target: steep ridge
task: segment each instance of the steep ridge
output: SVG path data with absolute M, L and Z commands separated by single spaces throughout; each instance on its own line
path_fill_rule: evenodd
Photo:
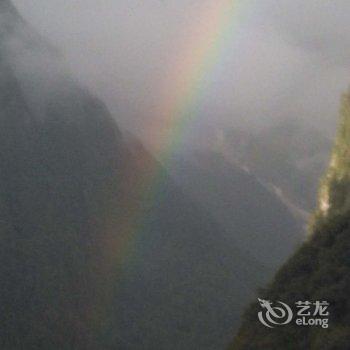
M 299 301 L 325 301 L 329 303 L 329 328 L 310 326 L 297 326 L 294 322 L 276 329 L 270 329 L 263 326 L 258 320 L 257 314 L 261 310 L 256 303 L 249 308 L 245 314 L 241 328 L 231 348 L 235 350 L 245 349 L 254 350 L 265 348 L 270 349 L 278 349 L 345 350 L 349 348 L 350 340 L 350 315 L 349 311 L 350 279 L 350 209 L 349 205 L 350 185 L 350 143 L 350 95 L 346 94 L 343 98 L 341 112 L 341 120 L 329 167 L 320 189 L 319 206 L 313 219 L 311 237 L 281 269 L 270 286 L 261 292 L 260 298 L 273 301 L 282 301 L 292 306 Z
M 330 163 L 328 170 L 321 184 L 319 200 L 319 214 L 326 218 L 330 216 L 338 215 L 349 212 L 350 206 L 350 194 L 349 190 L 350 178 L 350 94 L 344 94 L 341 107 L 341 120 Z
M 87 92 L 68 79 L 66 84 L 63 75 L 53 73 L 52 80 L 43 91 L 41 83 L 46 78 L 35 61 L 57 61 L 50 47 L 46 48 L 41 39 L 33 35 L 8 1 L 2 1 L 0 8 L 0 30 L 1 34 L 0 51 L 0 156 L 1 256 L 2 262 L 0 272 L 1 286 L 0 344 L 3 349 L 72 349 L 84 349 L 95 348 L 94 321 L 88 313 L 89 308 L 99 308 L 98 302 L 104 298 L 97 261 L 102 258 L 103 250 L 99 245 L 107 223 L 107 214 L 114 209 L 121 135 L 104 106 Z M 32 58 L 29 66 L 25 67 L 21 57 L 28 58 L 31 54 Z M 65 93 L 64 84 L 75 94 Z M 34 93 L 27 88 L 29 83 L 33 84 Z
M 238 324 L 239 314 L 245 304 L 253 297 L 255 288 L 265 280 L 268 273 L 258 260 L 240 249 L 221 225 L 172 181 L 165 170 L 135 141 L 127 141 L 103 103 L 72 79 L 60 55 L 29 27 L 8 0 L 1 0 L 0 5 L 0 234 L 1 244 L 0 347 L 6 349 L 164 349 L 194 349 L 199 343 L 201 349 L 223 349 L 230 340 L 232 327 Z M 157 195 L 151 191 L 154 173 L 160 180 Z

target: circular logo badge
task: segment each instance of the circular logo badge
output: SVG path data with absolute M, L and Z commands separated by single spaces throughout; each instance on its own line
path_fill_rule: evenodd
M 292 309 L 286 304 L 280 301 L 277 302 L 279 306 L 273 306 L 272 302 L 266 300 L 258 299 L 261 306 L 264 310 L 259 312 L 258 315 L 259 321 L 265 326 L 269 328 L 273 328 L 277 326 L 285 325 L 291 322 L 293 315 Z

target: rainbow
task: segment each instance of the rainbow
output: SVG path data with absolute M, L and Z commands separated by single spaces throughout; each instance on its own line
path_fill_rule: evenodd
M 214 0 L 204 1 L 200 11 L 193 14 L 193 18 L 197 18 L 193 27 L 188 30 L 188 37 L 185 43 L 174 46 L 180 49 L 180 56 L 174 52 L 175 61 L 169 64 L 169 74 L 167 80 L 161 84 L 160 102 L 158 112 L 153 123 L 154 127 L 162 130 L 161 135 L 153 141 L 153 148 L 157 157 L 163 162 L 167 162 L 172 154 L 178 147 L 190 123 L 201 116 L 198 113 L 198 107 L 206 88 L 205 81 L 210 75 L 224 55 L 226 46 L 233 34 L 242 6 L 238 0 Z
M 201 99 L 206 89 L 205 79 L 209 76 L 224 55 L 226 46 L 234 32 L 241 6 L 238 0 L 212 0 L 203 2 L 202 8 L 193 15 L 197 18 L 195 26 L 189 29 L 186 42 L 173 47 L 183 47 L 180 51 L 180 59 L 175 62 L 170 62 L 167 77 L 160 85 L 160 103 L 156 116 L 152 115 L 154 130 L 159 136 L 158 129 L 162 131 L 160 136 L 156 137 L 153 149 L 157 159 L 167 166 L 171 160 L 172 153 L 176 151 L 186 132 L 187 127 L 199 117 L 198 108 Z M 121 195 L 118 203 L 119 217 L 107 221 L 103 243 L 105 256 L 104 263 L 101 267 L 101 276 L 109 276 L 108 280 L 114 280 L 120 270 L 114 267 L 127 265 L 131 254 L 134 250 L 137 239 L 142 236 L 147 209 L 144 208 L 144 203 L 153 204 L 162 200 L 162 192 L 165 173 L 154 160 L 149 158 L 145 151 L 145 158 L 139 157 L 136 161 L 136 170 L 134 167 L 123 169 L 122 180 L 126 189 Z M 103 310 L 96 310 L 94 318 L 98 319 L 98 315 Z M 113 295 L 109 290 L 105 293 Z
M 156 116 L 152 115 L 152 123 L 156 136 L 152 148 L 156 157 L 165 166 L 170 165 L 171 157 L 177 149 L 183 138 L 189 125 L 198 118 L 198 106 L 206 88 L 204 82 L 214 69 L 224 55 L 226 46 L 233 34 L 240 12 L 241 5 L 239 0 L 213 0 L 209 1 L 203 1 L 202 8 L 192 16 L 196 19 L 194 27 L 188 30 L 186 42 L 173 47 L 181 47 L 179 60 L 179 54 L 174 53 L 175 62 L 170 62 L 167 77 L 160 85 L 160 104 L 157 109 Z M 123 238 L 112 238 L 112 231 L 106 243 L 112 258 L 118 253 L 118 261 L 123 260 L 135 237 L 142 231 L 145 217 L 144 209 L 131 201 L 126 194 L 121 204 L 125 209 L 121 225 L 122 230 L 117 233 Z M 164 173 L 154 161 L 140 160 L 137 174 L 126 174 L 128 186 L 138 193 L 138 198 L 147 198 L 147 202 L 152 203 L 161 200 Z
M 160 86 L 160 104 L 157 109 L 158 113 L 152 117 L 155 137 L 152 148 L 156 157 L 165 167 L 170 166 L 172 156 L 179 147 L 186 134 L 187 130 L 194 121 L 201 117 L 198 111 L 201 99 L 207 87 L 205 82 L 225 54 L 225 50 L 233 35 L 242 11 L 242 0 L 212 0 L 203 2 L 200 10 L 193 14 L 193 18 L 197 19 L 193 27 L 188 30 L 188 35 L 185 42 L 175 46 L 176 48 L 180 47 L 180 56 L 174 52 L 175 62 L 170 61 L 167 78 Z M 159 199 L 158 193 L 162 186 L 161 176 L 155 168 L 153 173 L 146 183 L 145 189 Z

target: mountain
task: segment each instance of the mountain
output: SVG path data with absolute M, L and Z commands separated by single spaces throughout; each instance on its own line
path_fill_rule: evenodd
M 88 310 L 103 308 L 102 301 L 106 298 L 104 288 L 100 288 L 106 281 L 101 277 L 99 260 L 104 260 L 104 248 L 102 244 L 106 229 L 116 214 L 116 208 L 121 146 L 121 134 L 104 105 L 84 89 L 75 84 L 64 72 L 64 66 L 56 56 L 56 52 L 26 25 L 10 2 L 1 0 L 0 7 L 0 211 L 1 262 L 0 275 L 2 283 L 0 291 L 0 343 L 2 349 L 86 349 L 95 348 L 95 320 Z
M 233 325 L 237 325 L 242 308 L 253 297 L 256 287 L 265 281 L 270 272 L 256 257 L 243 250 L 216 218 L 174 182 L 168 174 L 136 140 L 131 140 L 122 132 L 104 104 L 73 79 L 59 53 L 27 24 L 8 0 L 0 0 L 0 255 L 2 263 L 0 269 L 0 347 L 4 349 L 81 349 L 88 350 L 111 349 L 195 349 L 223 349 L 230 340 Z M 257 191 L 262 191 L 256 182 L 241 172 L 235 180 L 245 182 L 247 201 L 244 211 L 253 213 L 252 199 Z M 286 210 L 273 207 L 279 214 L 278 222 L 287 222 L 289 227 L 279 233 L 287 239 L 292 230 L 292 220 Z M 258 243 L 261 227 L 252 227 Z M 267 222 L 265 226 L 273 228 L 274 222 Z M 240 195 L 239 200 L 245 202 L 245 196 Z M 266 205 L 275 201 L 268 199 Z
M 341 111 L 341 120 L 330 163 L 326 175 L 321 183 L 318 208 L 313 219 L 312 230 L 310 238 L 280 270 L 271 284 L 261 292 L 260 298 L 273 301 L 281 301 L 291 306 L 299 301 L 308 301 L 312 302 L 325 301 L 329 304 L 329 327 L 325 328 L 313 326 L 297 326 L 293 320 L 290 324 L 274 329 L 265 328 L 258 320 L 259 307 L 256 302 L 246 311 L 241 328 L 231 348 L 235 350 L 246 349 L 252 350 L 265 348 L 270 349 L 278 349 L 345 350 L 349 348 L 350 340 L 350 306 L 349 302 L 350 286 L 350 210 L 349 202 L 350 194 L 350 95 L 346 94 L 343 99 Z
M 220 226 L 211 217 L 209 213 L 203 210 L 168 178 L 161 188 L 160 198 L 154 201 L 149 213 L 144 216 L 142 228 L 134 239 L 132 251 L 128 255 L 117 284 L 112 323 L 109 336 L 112 344 L 117 344 L 120 348 L 135 349 L 193 349 L 197 346 L 203 349 L 224 349 L 229 341 L 230 330 L 229 323 L 238 324 L 238 316 L 244 305 L 253 295 L 258 284 L 262 283 L 266 271 L 256 259 L 239 250 Z M 229 302 L 231 296 L 235 297 Z
M 211 208 L 203 205 L 183 186 L 169 178 L 163 185 L 160 192 L 160 199 L 155 201 L 150 213 L 144 218 L 142 229 L 135 238 L 133 250 L 128 257 L 117 286 L 117 296 L 115 300 L 115 317 L 111 323 L 118 324 L 119 332 L 115 334 L 112 325 L 109 337 L 121 347 L 129 349 L 196 349 L 224 349 L 229 342 L 232 332 L 230 321 L 238 326 L 240 313 L 247 302 L 253 298 L 256 288 L 269 278 L 277 264 L 291 252 L 298 238 L 294 235 L 297 225 L 286 209 L 252 178 L 239 170 L 223 166 L 223 170 L 214 166 L 212 176 L 216 170 L 216 179 L 226 179 L 217 195 L 223 192 L 226 185 L 230 184 L 229 194 L 236 197 L 229 209 L 235 218 L 229 222 L 231 226 L 224 227 L 211 212 Z M 279 218 L 257 214 L 256 226 L 249 226 L 249 213 L 257 209 L 254 205 L 254 196 L 258 196 L 265 201 L 265 213 L 279 213 Z M 208 174 L 200 173 L 198 178 L 194 165 L 186 164 L 181 170 L 199 183 L 208 180 Z M 148 156 L 136 145 L 138 151 L 133 154 L 143 160 Z M 251 242 L 253 247 L 252 251 L 245 250 L 247 242 Z M 238 189 L 240 184 L 247 192 L 239 194 Z M 269 255 L 259 251 L 269 247 Z M 282 225 L 282 221 L 290 226 L 287 231 Z M 238 214 L 244 215 L 245 219 L 238 221 Z M 217 164 L 222 161 L 218 157 Z
M 280 121 L 273 126 L 255 133 L 251 133 L 243 130 L 233 129 L 225 132 L 222 150 L 225 157 L 251 172 L 273 191 L 298 214 L 305 220 L 309 213 L 313 211 L 316 205 L 316 199 L 319 179 L 325 170 L 331 149 L 331 141 L 317 130 L 297 120 L 290 119 Z
M 349 93 L 348 95 L 344 95 L 341 107 L 341 121 L 330 163 L 328 170 L 321 184 L 319 200 L 319 214 L 324 217 L 326 217 L 347 213 L 350 207 L 350 194 L 349 190 L 350 176 L 350 110 Z
M 296 245 L 302 241 L 301 227 L 292 216 L 287 207 L 254 176 L 228 160 L 219 152 L 205 150 L 194 152 L 185 156 L 175 156 L 171 162 L 170 173 L 178 185 L 195 201 L 204 209 L 212 215 L 228 234 L 229 239 L 235 242 L 235 246 L 253 256 L 265 266 L 266 272 L 275 270 L 293 251 Z M 266 273 L 266 277 L 270 274 Z

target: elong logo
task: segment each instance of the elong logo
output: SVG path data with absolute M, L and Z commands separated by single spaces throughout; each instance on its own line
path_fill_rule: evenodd
M 294 313 L 289 305 L 280 301 L 278 301 L 276 306 L 273 306 L 274 303 L 270 301 L 262 299 L 258 299 L 259 303 L 263 310 L 258 313 L 258 319 L 263 325 L 269 328 L 274 328 L 277 326 L 281 326 L 289 324 L 292 320 L 295 313 L 296 315 L 295 324 L 298 326 L 320 326 L 323 328 L 328 328 L 328 320 L 329 313 L 327 310 L 330 304 L 326 301 L 317 301 L 313 302 L 307 301 L 299 301 L 295 303 L 296 307 L 298 310 Z
M 269 328 L 273 328 L 277 325 L 285 325 L 291 322 L 293 317 L 293 313 L 290 307 L 286 304 L 280 301 L 278 302 L 281 306 L 275 306 L 273 307 L 271 302 L 263 299 L 258 299 L 261 306 L 265 312 L 261 311 L 257 314 L 259 319 L 262 324 Z

